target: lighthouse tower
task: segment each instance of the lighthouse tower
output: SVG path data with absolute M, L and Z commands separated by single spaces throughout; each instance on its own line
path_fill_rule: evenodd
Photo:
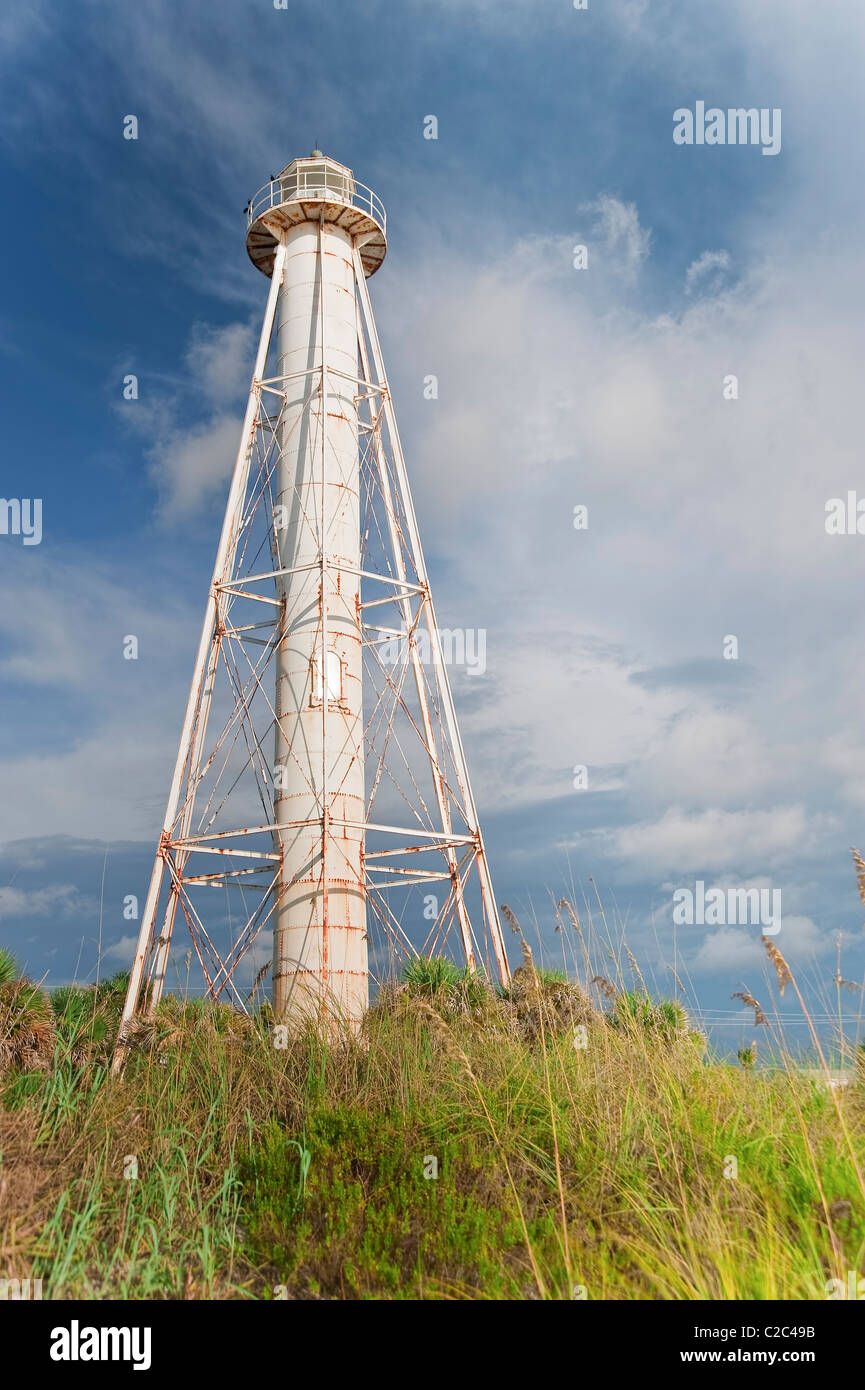
M 384 257 L 384 232 L 372 212 L 354 206 L 356 188 L 350 171 L 316 152 L 309 160 L 294 160 L 280 176 L 276 209 L 262 208 L 250 227 L 246 242 L 254 263 L 266 272 L 278 241 L 285 251 L 277 306 L 277 371 L 285 386 L 275 485 L 276 516 L 275 539 L 283 613 L 276 658 L 275 844 L 281 850 L 275 914 L 272 978 L 274 1009 L 279 1019 L 291 1011 L 318 1013 L 324 985 L 341 1013 L 358 1020 L 368 1002 L 368 959 L 362 850 L 365 815 L 362 672 L 358 346 L 354 251 L 373 242 Z
M 117 1062 L 137 1016 L 152 1011 L 171 980 L 173 931 L 182 918 L 206 994 L 248 1010 L 269 971 L 275 1020 L 357 1028 L 368 1003 L 370 977 L 392 960 L 455 946 L 467 964 L 508 980 L 508 964 L 451 692 L 446 649 L 436 622 L 406 470 L 366 284 L 386 254 L 386 218 L 380 200 L 345 167 L 318 151 L 292 162 L 247 205 L 247 251 L 253 263 L 269 280 L 269 292 L 181 736 L 122 1019 Z

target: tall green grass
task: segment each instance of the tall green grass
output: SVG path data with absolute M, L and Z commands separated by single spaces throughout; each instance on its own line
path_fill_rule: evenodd
M 651 999 L 645 989 L 617 990 L 602 1008 L 557 973 L 538 974 L 529 960 L 501 994 L 445 964 L 416 963 L 401 985 L 384 988 L 358 1039 L 335 1043 L 307 1030 L 279 1050 L 264 1018 L 252 1021 L 221 1007 L 166 999 L 128 1057 L 121 1079 L 107 1072 L 121 991 L 55 997 L 52 1055 L 40 1070 L 9 1061 L 0 1075 L 0 1277 L 41 1277 L 46 1298 L 470 1298 L 708 1299 L 821 1298 L 827 1281 L 865 1264 L 865 1201 L 860 1170 L 865 1140 L 865 1090 L 859 1073 L 842 1093 L 808 1077 L 781 1052 L 772 1070 L 713 1061 L 679 1003 Z

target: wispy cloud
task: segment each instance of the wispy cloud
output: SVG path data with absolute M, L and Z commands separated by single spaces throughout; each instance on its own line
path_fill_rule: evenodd
M 75 886 L 70 884 L 60 884 L 37 889 L 22 890 L 12 886 L 0 886 L 0 922 L 11 918 L 38 918 L 77 915 L 85 905 Z

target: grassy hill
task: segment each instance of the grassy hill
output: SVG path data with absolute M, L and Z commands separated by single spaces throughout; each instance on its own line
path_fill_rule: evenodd
M 704 1299 L 823 1298 L 827 1279 L 862 1270 L 865 1257 L 865 1083 L 837 1092 L 781 1056 L 773 1071 L 713 1061 L 679 1004 L 605 984 L 597 1002 L 559 975 L 534 969 L 528 951 L 507 996 L 439 961 L 420 961 L 380 994 L 357 1041 L 328 1043 L 310 1031 L 279 1046 L 265 1009 L 251 1019 L 220 1006 L 168 998 L 132 1041 L 122 1078 L 111 1078 L 108 1065 L 122 994 L 122 980 L 48 995 L 18 976 L 8 956 L 0 956 L 0 1277 L 42 1277 L 44 1298 Z

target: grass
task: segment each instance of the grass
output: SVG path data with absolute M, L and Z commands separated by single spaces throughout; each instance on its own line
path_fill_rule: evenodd
M 826 1281 L 865 1265 L 865 1203 L 860 1169 L 865 1139 L 865 1068 L 841 1094 L 809 1078 L 783 1054 L 774 1069 L 714 1061 L 679 1003 L 618 987 L 598 1004 L 560 972 L 537 972 L 527 950 L 509 990 L 498 993 L 444 961 L 417 962 L 381 993 L 358 1040 L 336 1044 L 306 1031 L 278 1050 L 265 1016 L 251 1020 L 219 1006 L 168 998 L 131 1048 L 123 1076 L 112 1079 L 107 1066 L 122 996 L 122 979 L 93 989 L 56 992 L 46 1015 L 44 994 L 0 967 L 0 1277 L 41 1277 L 46 1298 L 571 1299 L 577 1287 L 590 1299 L 795 1299 L 823 1297 Z M 42 1053 L 13 1045 L 17 1028 L 40 1024 Z

